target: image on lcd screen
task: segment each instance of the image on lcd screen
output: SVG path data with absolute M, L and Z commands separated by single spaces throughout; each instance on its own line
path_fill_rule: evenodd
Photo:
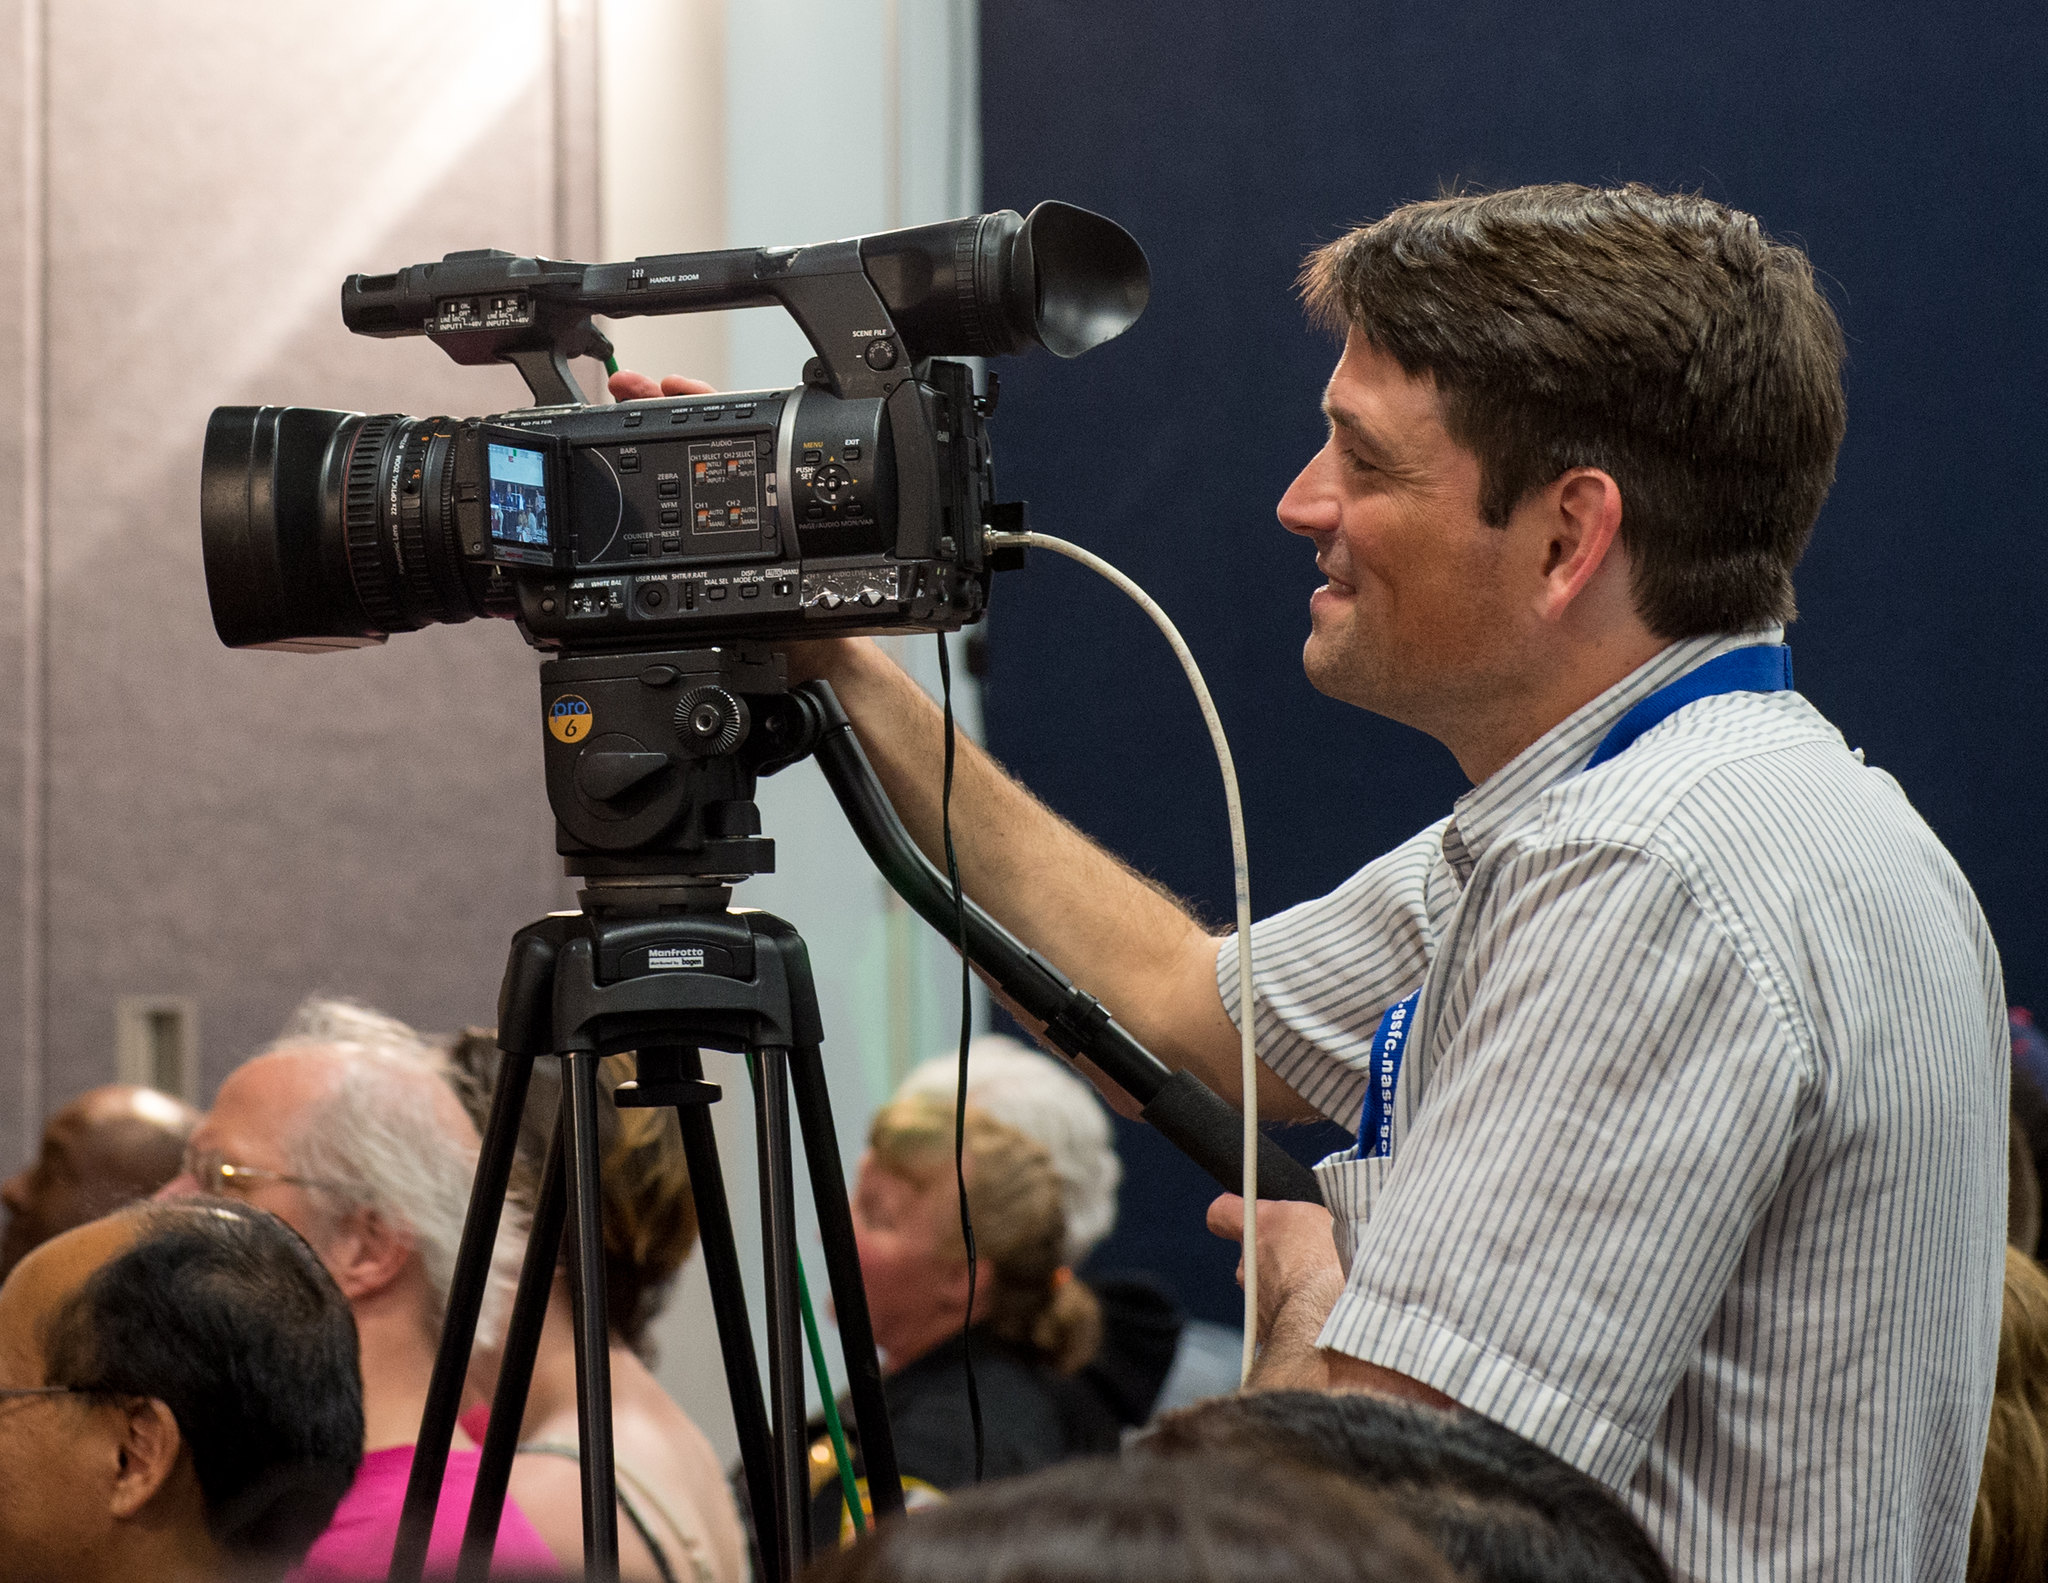
M 492 443 L 488 447 L 490 534 L 498 543 L 548 547 L 551 543 L 543 453 L 522 447 Z

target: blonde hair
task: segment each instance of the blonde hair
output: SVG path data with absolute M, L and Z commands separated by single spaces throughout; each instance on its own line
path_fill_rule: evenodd
M 1067 1231 L 1065 1262 L 1078 1265 L 1114 1228 L 1122 1167 L 1114 1148 L 1109 1113 L 1088 1083 L 1052 1057 L 1000 1033 L 976 1035 L 969 1048 L 969 1105 L 1046 1146 L 1061 1180 Z M 930 1096 L 952 1107 L 958 1084 L 958 1053 L 948 1053 L 920 1063 L 902 1082 L 897 1096 Z
M 2048 1273 L 2031 1258 L 2008 1245 L 1995 1389 L 1982 1474 L 1970 1528 L 1967 1573 L 1970 1583 L 1992 1583 L 1996 1580 L 2042 1577 L 2048 1570 Z
M 604 1058 L 599 1065 L 599 1130 L 608 1321 L 614 1333 L 646 1361 L 653 1362 L 650 1327 L 666 1302 L 674 1278 L 693 1250 L 699 1229 L 679 1121 L 673 1107 L 617 1108 L 614 1097 L 620 1083 L 637 1077 L 637 1053 L 627 1052 Z M 535 1204 L 543 1162 L 555 1128 L 560 1097 L 559 1071 L 550 1062 L 534 1069 L 508 1196 L 530 1214 Z M 478 1129 L 485 1125 L 502 1058 L 493 1029 L 469 1026 L 449 1040 L 449 1078 Z M 571 1256 L 566 1237 L 560 1258 Z
M 1072 1374 L 1092 1359 L 1100 1342 L 1101 1322 L 1095 1295 L 1067 1268 L 1063 1184 L 1047 1148 L 1017 1130 L 968 1105 L 964 1117 L 966 1186 L 985 1298 L 976 1297 L 981 1325 L 1001 1340 L 1036 1354 L 1057 1373 Z M 869 1141 L 877 1163 L 927 1189 L 950 1178 L 954 1128 L 954 1105 L 929 1096 L 906 1096 L 884 1106 L 871 1123 Z M 965 1255 L 956 1220 L 947 1220 L 953 1246 Z

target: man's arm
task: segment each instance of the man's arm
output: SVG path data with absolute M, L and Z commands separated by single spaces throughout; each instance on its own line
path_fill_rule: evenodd
M 1216 942 L 1179 903 L 1053 813 L 964 735 L 957 752 L 951 824 L 964 889 L 997 920 L 1096 998 L 1168 1067 L 1188 1069 L 1233 1102 L 1241 1088 L 1239 1035 L 1216 990 Z M 940 809 L 943 757 L 943 715 L 921 688 L 876 645 L 864 639 L 802 644 L 789 652 L 792 681 L 821 677 L 831 682 L 878 777 L 913 839 L 935 863 L 944 864 Z M 1260 1111 L 1275 1118 L 1302 1119 L 1317 1114 L 1289 1085 L 1262 1068 Z

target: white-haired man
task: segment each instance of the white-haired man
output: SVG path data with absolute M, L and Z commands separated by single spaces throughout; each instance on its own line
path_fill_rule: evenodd
M 312 1245 L 350 1305 L 359 1339 L 366 1453 L 355 1483 L 295 1579 L 381 1579 L 388 1568 L 475 1164 L 478 1136 L 442 1072 L 442 1056 L 403 1023 L 349 1003 L 316 999 L 306 1002 L 276 1041 L 229 1076 L 191 1140 L 182 1174 L 164 1189 L 165 1196 L 202 1191 L 238 1198 L 279 1215 Z M 474 1447 L 459 1438 L 448 1467 L 429 1560 L 437 1570 L 454 1564 L 478 1460 Z M 497 1547 L 498 1567 L 516 1572 L 553 1570 L 555 1558 L 517 1507 L 508 1504 Z

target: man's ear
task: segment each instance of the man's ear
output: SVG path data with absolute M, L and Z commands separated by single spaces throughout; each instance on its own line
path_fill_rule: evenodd
M 1627 558 L 1617 543 L 1624 508 L 1620 487 L 1610 474 L 1594 467 L 1571 468 L 1527 501 L 1516 513 L 1533 512 L 1531 528 L 1540 538 L 1542 587 L 1537 596 L 1538 614 L 1550 621 L 1560 621 L 1603 569 L 1610 573 L 1604 581 L 1617 584 L 1620 592 L 1627 597 Z
M 122 1416 L 117 1428 L 116 1469 L 109 1497 L 109 1509 L 115 1520 L 131 1520 L 144 1509 L 170 1481 L 185 1447 L 175 1416 L 163 1401 L 152 1398 L 129 1398 L 114 1407 Z
M 380 1293 L 396 1281 L 415 1253 L 414 1238 L 371 1208 L 351 1211 L 321 1249 L 321 1257 L 344 1297 L 351 1302 Z

